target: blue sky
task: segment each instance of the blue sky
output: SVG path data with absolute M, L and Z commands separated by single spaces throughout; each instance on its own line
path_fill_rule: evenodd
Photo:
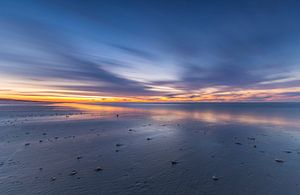
M 137 98 L 151 101 L 162 100 L 202 101 L 300 101 L 300 22 L 300 2 L 296 1 L 129 1 L 28 1 L 1 0 L 0 6 L 0 80 L 2 84 L 0 90 L 1 98 L 8 94 L 15 96 L 35 96 L 101 98 Z

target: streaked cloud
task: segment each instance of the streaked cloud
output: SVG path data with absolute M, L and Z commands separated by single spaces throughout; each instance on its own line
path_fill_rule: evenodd
M 112 99 L 118 101 L 300 101 L 299 45 L 300 24 L 297 20 L 300 16 L 296 8 L 300 6 L 300 2 L 292 1 L 284 2 L 276 1 L 272 3 L 265 1 L 242 2 L 238 1 L 211 3 L 204 1 L 191 1 L 184 3 L 180 1 L 143 3 L 132 1 L 125 3 L 121 1 L 105 2 L 91 1 L 85 2 L 77 1 L 7 1 L 3 1 L 0 10 L 0 82 L 0 97 L 27 99 L 35 97 L 54 100 L 55 97 L 80 100 L 84 99 L 100 101 Z

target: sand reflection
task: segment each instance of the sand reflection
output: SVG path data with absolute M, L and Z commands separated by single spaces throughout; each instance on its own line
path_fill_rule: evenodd
M 54 106 L 62 107 L 66 107 L 90 113 L 105 113 L 109 115 L 118 113 L 135 114 L 147 115 L 154 120 L 167 122 L 183 120 L 196 120 L 211 123 L 234 123 L 255 124 L 278 125 L 300 125 L 300 122 L 294 118 L 295 119 L 288 118 L 283 115 L 277 116 L 268 115 L 267 113 L 258 113 L 260 112 L 251 113 L 241 110 L 238 112 L 232 112 L 224 110 L 220 111 L 205 109 L 194 110 L 182 109 L 168 109 L 163 107 L 155 107 L 146 109 L 142 106 L 140 107 L 136 106 L 132 108 L 128 106 L 120 105 L 106 105 L 92 104 L 70 103 L 58 103 Z
M 226 112 L 224 111 L 220 112 L 208 110 L 191 111 L 171 110 L 158 109 L 152 110 L 152 114 L 153 114 L 152 118 L 156 120 L 162 120 L 166 121 L 181 120 L 191 119 L 211 123 L 237 123 L 254 124 L 258 124 L 281 125 L 291 125 L 295 126 L 300 125 L 299 121 L 283 117 L 276 116 L 269 116 L 265 114 L 255 113 L 256 114 L 242 113 L 243 112 L 236 113 Z

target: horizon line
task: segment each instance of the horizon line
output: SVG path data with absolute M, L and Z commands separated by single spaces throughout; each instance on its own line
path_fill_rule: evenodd
M 17 99 L 1 98 L 0 97 L 0 101 L 13 101 L 24 102 L 43 103 L 82 103 L 86 104 L 91 103 L 110 104 L 115 103 L 126 103 L 145 104 L 162 104 L 166 103 L 168 104 L 172 104 L 197 103 L 300 103 L 300 101 L 247 101 L 243 100 L 239 101 L 195 101 L 163 101 L 165 100 L 159 101 L 89 101 L 87 100 L 81 101 L 75 100 L 77 101 L 61 101 L 55 100 L 57 101 L 42 100 L 44 99 L 36 100 Z

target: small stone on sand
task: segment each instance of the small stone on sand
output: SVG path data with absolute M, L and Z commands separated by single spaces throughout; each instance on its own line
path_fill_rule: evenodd
M 215 181 L 219 180 L 219 178 L 215 176 L 212 176 L 212 179 Z
M 74 170 L 69 174 L 72 176 L 77 174 L 77 172 L 78 171 Z
M 96 167 L 95 170 L 97 172 L 104 170 L 100 167 Z
M 280 163 L 284 163 L 284 160 L 280 159 L 275 159 L 276 162 Z

